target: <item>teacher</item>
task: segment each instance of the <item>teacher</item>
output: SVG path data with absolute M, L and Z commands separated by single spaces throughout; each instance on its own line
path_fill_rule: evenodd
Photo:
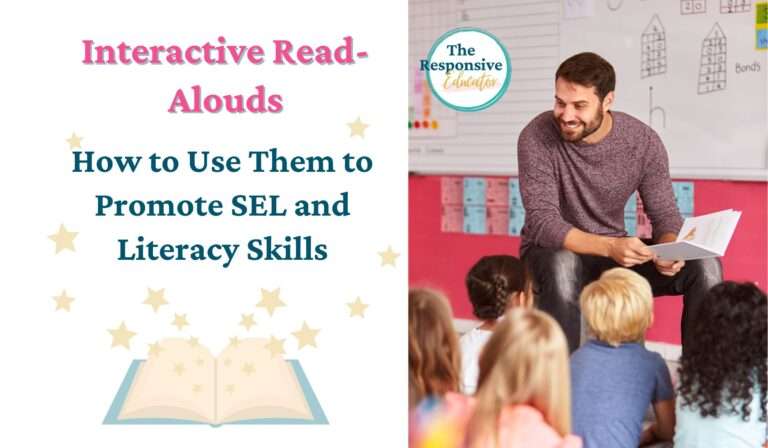
M 555 74 L 555 110 L 541 113 L 524 128 L 518 139 L 518 163 L 521 194 L 526 214 L 522 235 L 521 255 L 532 273 L 539 307 L 553 316 L 563 328 L 572 352 L 580 345 L 581 319 L 578 298 L 583 287 L 600 276 L 603 271 L 618 266 L 630 268 L 648 280 L 655 296 L 684 294 L 684 304 L 681 331 L 684 345 L 689 335 L 698 304 L 710 288 L 722 280 L 721 264 L 717 258 L 688 261 L 659 261 L 640 238 L 627 236 L 624 226 L 624 207 L 633 192 L 638 191 L 653 227 L 653 243 L 674 242 L 682 224 L 682 218 L 676 205 L 669 173 L 667 152 L 658 135 L 648 126 L 628 114 L 611 110 L 614 101 L 615 73 L 610 63 L 595 53 L 580 53 L 565 60 Z

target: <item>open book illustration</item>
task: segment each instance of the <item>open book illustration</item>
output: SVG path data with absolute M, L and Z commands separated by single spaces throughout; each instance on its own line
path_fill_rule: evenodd
M 690 260 L 715 257 L 724 255 L 740 218 L 741 212 L 729 209 L 709 214 L 686 218 L 675 242 L 652 245 L 648 247 L 662 260 Z
M 194 339 L 171 338 L 163 340 L 152 346 L 147 360 L 133 360 L 103 423 L 108 424 L 210 424 L 216 426 L 223 424 L 328 424 L 327 419 L 298 361 L 274 357 L 265 346 L 268 341 L 263 339 L 246 339 L 233 342 L 216 358 Z

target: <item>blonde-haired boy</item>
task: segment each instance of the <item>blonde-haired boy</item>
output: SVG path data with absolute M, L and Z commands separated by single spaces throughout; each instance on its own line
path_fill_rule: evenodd
M 642 276 L 630 270 L 622 268 L 614 268 L 603 273 L 599 280 L 587 285 L 581 293 L 580 300 L 581 311 L 587 321 L 589 333 L 597 339 L 613 346 L 618 346 L 624 342 L 642 342 L 646 331 L 652 322 L 653 302 L 652 292 L 649 284 Z
M 673 388 L 666 364 L 659 354 L 645 350 L 642 342 L 646 331 L 653 321 L 653 297 L 650 285 L 641 275 L 624 268 L 615 268 L 604 272 L 599 279 L 586 286 L 580 296 L 581 309 L 586 321 L 591 339 L 571 355 L 573 421 L 574 433 L 583 437 L 585 448 L 620 447 L 636 448 L 640 443 L 656 439 L 671 441 L 675 425 Z M 643 432 L 642 421 L 649 404 L 653 404 L 657 422 Z

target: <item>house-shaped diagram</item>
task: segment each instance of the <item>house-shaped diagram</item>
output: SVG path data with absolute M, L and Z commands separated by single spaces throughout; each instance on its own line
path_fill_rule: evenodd
M 666 36 L 664 28 L 660 20 L 658 15 L 654 15 L 652 19 L 643 32 L 641 39 L 642 44 L 641 65 L 641 78 L 644 78 L 665 73 L 667 68 L 667 59 Z
M 703 41 L 702 45 L 700 65 L 698 80 L 698 94 L 704 94 L 726 89 L 726 79 L 727 43 L 725 34 L 719 24 L 715 24 Z

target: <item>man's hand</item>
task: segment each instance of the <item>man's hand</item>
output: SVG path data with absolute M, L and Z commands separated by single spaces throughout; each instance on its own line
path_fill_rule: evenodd
M 654 262 L 659 273 L 666 276 L 674 276 L 682 269 L 685 264 L 684 260 L 673 261 L 669 261 L 665 260 L 655 259 Z
M 663 275 L 672 277 L 678 273 L 682 269 L 686 262 L 681 260 L 677 261 L 666 261 L 655 258 L 654 262 L 659 273 Z M 677 235 L 673 233 L 666 233 L 660 236 L 657 243 L 665 243 L 677 241 Z
M 609 257 L 624 267 L 630 267 L 644 263 L 653 259 L 654 255 L 642 241 L 636 237 L 627 237 L 623 238 L 616 238 L 611 241 L 609 249 Z

